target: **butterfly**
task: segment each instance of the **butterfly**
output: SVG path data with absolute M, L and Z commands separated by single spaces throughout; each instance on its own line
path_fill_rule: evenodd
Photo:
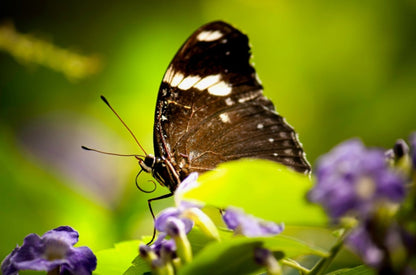
M 158 182 L 169 189 L 170 193 L 148 200 L 149 209 L 154 219 L 151 202 L 172 196 L 179 185 L 192 172 L 203 173 L 212 170 L 220 163 L 243 158 L 252 158 L 265 159 L 281 163 L 301 173 L 309 173 L 311 168 L 307 160 L 296 132 L 276 111 L 272 102 L 263 95 L 263 88 L 250 61 L 251 54 L 247 36 L 225 22 L 215 21 L 200 27 L 188 38 L 176 54 L 167 69 L 160 86 L 156 104 L 154 123 L 154 155 L 147 154 L 134 135 L 103 96 L 104 101 L 113 111 L 130 132 L 140 147 L 145 152 L 145 156 L 133 155 L 138 159 L 141 169 L 138 175 L 143 171 L 151 173 Z M 140 190 L 151 193 L 140 188 L 136 179 L 136 185 Z M 87 150 L 94 150 L 88 148 L 83 146 Z M 154 230 L 152 242 L 155 236 Z
M 251 56 L 248 37 L 232 26 L 222 21 L 215 21 L 200 27 L 189 37 L 176 54 L 167 69 L 160 86 L 156 104 L 154 123 L 154 156 L 149 154 L 139 162 L 142 170 L 151 173 L 160 184 L 169 188 L 172 195 L 181 182 L 192 172 L 202 173 L 212 170 L 221 163 L 242 158 L 253 158 L 266 159 L 281 163 L 299 172 L 308 173 L 311 169 L 295 131 L 276 111 L 272 102 L 263 95 L 263 88 L 250 61 Z
M 188 38 L 176 54 L 167 69 L 160 86 L 156 103 L 154 122 L 154 155 L 147 154 L 132 132 L 104 97 L 101 97 L 131 134 L 145 155 L 126 155 L 109 153 L 82 146 L 83 149 L 90 150 L 112 155 L 133 156 L 138 160 L 141 169 L 136 178 L 136 184 L 139 189 L 148 193 L 153 192 L 144 190 L 137 184 L 137 177 L 144 171 L 150 173 L 162 185 L 169 189 L 170 193 L 147 200 L 151 215 L 155 219 L 151 202 L 172 196 L 179 185 L 192 172 L 203 173 L 214 169 L 220 163 L 243 158 L 252 158 L 265 159 L 281 163 L 299 172 L 308 174 L 311 169 L 295 131 L 276 111 L 272 102 L 263 95 L 263 88 L 253 67 L 250 63 L 251 56 L 248 37 L 237 29 L 222 21 L 215 21 L 200 27 Z M 155 226 L 152 238 L 148 244 L 153 242 L 156 232 Z

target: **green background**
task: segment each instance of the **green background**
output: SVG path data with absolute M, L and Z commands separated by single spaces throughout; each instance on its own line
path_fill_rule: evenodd
M 160 81 L 172 57 L 188 36 L 201 25 L 213 20 L 225 20 L 249 35 L 256 68 L 265 89 L 265 93 L 275 104 L 277 109 L 298 132 L 309 160 L 313 165 L 319 156 L 341 141 L 353 137 L 361 137 L 367 145 L 390 148 L 397 138 L 406 138 L 416 127 L 416 2 L 411 0 L 389 1 L 256 1 L 242 0 L 220 1 L 9 1 L 0 1 L 0 24 L 13 23 L 17 32 L 48 41 L 58 47 L 87 56 L 98 56 L 103 65 L 96 74 L 77 79 L 69 78 L 53 68 L 14 58 L 8 49 L 0 51 L 0 259 L 4 257 L 31 232 L 41 234 L 60 225 L 71 225 L 80 232 L 80 243 L 91 247 L 94 251 L 110 247 L 114 242 L 136 238 L 143 234 L 151 234 L 153 227 L 146 199 L 168 192 L 160 187 L 155 194 L 143 194 L 134 187 L 134 178 L 139 170 L 136 159 L 105 156 L 81 150 L 81 145 L 118 153 L 142 153 L 121 124 L 99 98 L 101 94 L 105 95 L 139 139 L 145 149 L 151 153 L 154 107 Z M 169 201 L 155 203 L 156 212 L 167 205 Z M 150 188 L 145 181 L 151 177 L 142 175 L 139 182 Z

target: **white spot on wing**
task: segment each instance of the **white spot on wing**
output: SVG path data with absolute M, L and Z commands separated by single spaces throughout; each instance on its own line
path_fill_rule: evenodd
M 173 77 L 173 78 L 170 83 L 171 86 L 174 87 L 178 86 L 181 81 L 183 80 L 184 76 L 182 73 L 176 73 Z
M 239 103 L 243 103 L 251 100 L 254 99 L 262 94 L 262 90 L 256 90 L 258 91 L 251 92 L 247 95 L 244 97 L 239 98 L 238 101 Z
M 282 131 L 278 133 L 280 138 L 289 138 L 289 136 L 287 132 L 284 132 Z
M 215 74 L 217 75 L 211 75 L 207 76 L 202 79 L 197 83 L 193 86 L 196 88 L 200 90 L 204 90 L 213 85 L 219 82 L 220 78 L 220 74 Z
M 258 124 L 257 125 L 257 129 L 263 129 L 264 127 L 265 126 L 261 123 L 260 123 Z
M 220 81 L 221 77 L 221 74 L 210 75 L 205 77 L 201 79 L 201 76 L 193 75 L 185 77 L 183 74 L 179 72 L 175 73 L 170 66 L 165 75 L 164 81 L 168 83 L 173 87 L 177 87 L 182 90 L 186 90 L 192 87 L 194 87 L 199 90 L 203 90 L 208 89 L 208 93 L 212 95 L 221 96 L 226 96 L 230 94 L 232 90 L 231 86 L 224 81 Z M 230 99 L 225 103 L 229 106 L 235 103 Z
M 220 118 L 223 123 L 230 123 L 231 121 L 229 115 L 227 113 L 223 113 L 219 115 Z
M 223 35 L 220 31 L 216 30 L 214 31 L 204 31 L 198 34 L 197 39 L 197 40 L 201 41 L 205 41 L 207 42 L 216 40 L 220 39 Z
M 268 140 L 271 144 L 272 142 L 273 144 L 274 140 L 273 138 L 269 138 Z
M 235 104 L 235 102 L 229 97 L 225 99 L 225 102 L 227 106 L 231 106 Z
M 226 83 L 223 81 L 220 82 L 208 88 L 208 93 L 212 95 L 221 96 L 226 96 L 230 94 L 232 90 L 231 86 Z
M 174 72 L 172 65 L 171 64 L 167 70 L 163 79 L 163 81 L 169 83 L 171 80 L 173 76 Z
M 179 89 L 186 90 L 190 88 L 197 82 L 201 79 L 199 76 L 188 76 L 182 80 L 178 86 Z
M 293 154 L 293 150 L 291 149 L 286 149 L 285 148 L 284 153 L 288 155 L 292 155 Z

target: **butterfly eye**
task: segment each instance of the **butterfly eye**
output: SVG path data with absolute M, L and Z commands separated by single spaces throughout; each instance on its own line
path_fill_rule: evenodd
M 143 171 L 148 172 L 146 173 L 151 173 L 154 167 L 155 159 L 155 157 L 151 155 L 147 155 L 144 159 L 138 158 L 138 162 Z
M 144 164 L 148 167 L 152 169 L 154 167 L 156 160 L 156 158 L 152 155 L 150 154 L 146 156 L 144 160 Z

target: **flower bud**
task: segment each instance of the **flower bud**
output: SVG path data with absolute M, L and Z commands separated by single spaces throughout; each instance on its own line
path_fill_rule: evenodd
M 273 275 L 278 275 L 282 274 L 282 270 L 280 265 L 270 250 L 263 248 L 256 248 L 254 251 L 254 261 L 260 265 L 265 266 L 267 270 L 267 273 Z
M 192 259 L 192 252 L 190 243 L 186 236 L 185 226 L 183 222 L 179 219 L 175 218 L 168 218 L 166 224 L 166 230 L 167 234 L 171 236 L 175 242 L 176 246 L 176 251 L 178 256 L 184 264 L 189 263 Z

